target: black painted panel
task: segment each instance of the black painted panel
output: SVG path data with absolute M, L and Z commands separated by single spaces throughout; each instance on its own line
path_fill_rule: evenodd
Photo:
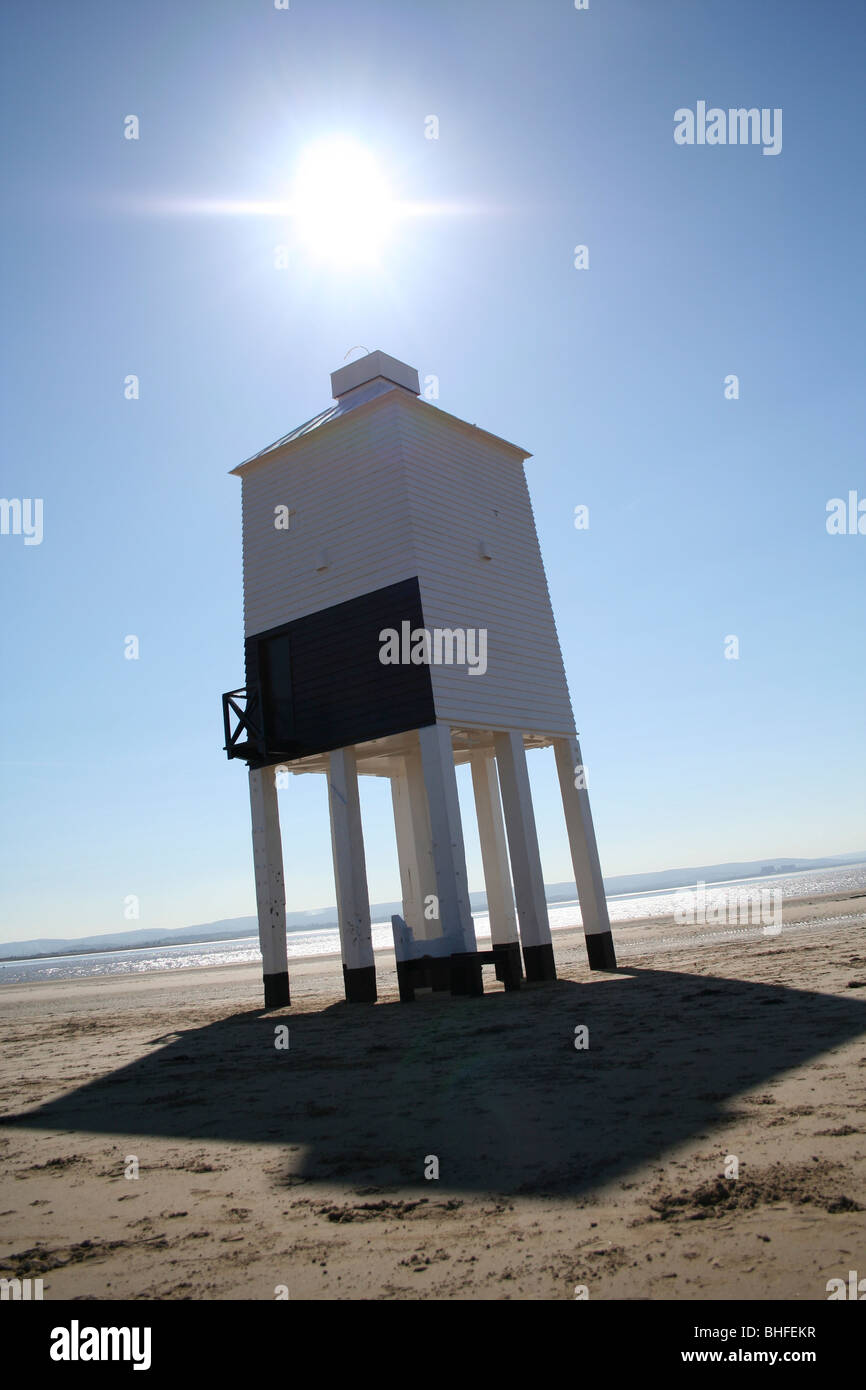
M 265 746 L 260 758 L 250 760 L 253 766 L 313 754 L 435 723 L 435 711 L 428 665 L 384 665 L 379 661 L 380 632 L 388 627 L 399 631 L 406 620 L 414 629 L 424 625 L 418 580 L 415 576 L 246 639 L 246 687 L 257 708 L 261 707 Z

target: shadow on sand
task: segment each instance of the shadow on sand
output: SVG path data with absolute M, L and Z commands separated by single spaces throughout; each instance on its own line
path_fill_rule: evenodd
M 421 994 L 414 1004 L 334 1005 L 316 1014 L 250 1011 L 151 1041 L 152 1053 L 34 1110 L 3 1118 L 3 1123 L 45 1130 L 299 1147 L 286 1161 L 284 1182 L 323 1181 L 356 1189 L 415 1185 L 430 1190 L 422 1175 L 427 1154 L 439 1157 L 441 1187 L 498 1193 L 580 1193 L 655 1158 L 684 1141 L 708 1136 L 722 1117 L 736 1114 L 736 1097 L 756 1087 L 772 1087 L 782 1074 L 866 1031 L 866 1002 L 770 985 L 647 969 L 624 969 L 590 985 L 565 981 L 475 999 Z M 589 1050 L 575 1050 L 574 1031 L 579 1023 L 589 1026 Z M 289 1028 L 289 1049 L 275 1049 L 275 1029 L 281 1022 Z

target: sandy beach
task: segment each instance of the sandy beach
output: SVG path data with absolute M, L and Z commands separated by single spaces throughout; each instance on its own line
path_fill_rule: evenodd
M 343 1003 L 339 959 L 293 962 L 291 1009 L 262 1011 L 258 965 L 2 987 L 0 1275 L 42 1276 L 47 1299 L 424 1299 L 573 1299 L 580 1285 L 590 1299 L 826 1299 L 826 1280 L 866 1266 L 866 897 L 789 901 L 779 936 L 751 928 L 677 927 L 671 919 L 617 927 L 618 973 L 590 974 L 579 930 L 554 934 L 559 981 L 506 995 L 487 971 L 483 1000 L 422 993 L 411 1006 L 398 1004 L 393 957 L 378 956 L 379 1004 Z M 588 1028 L 588 1048 L 575 1048 L 575 1029 Z

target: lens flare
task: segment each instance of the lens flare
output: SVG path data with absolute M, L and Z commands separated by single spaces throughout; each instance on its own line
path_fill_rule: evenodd
M 311 257 L 341 267 L 376 264 L 390 239 L 398 210 L 388 185 L 372 154 L 356 141 L 342 137 L 333 137 L 310 146 L 300 157 L 291 196 L 292 215 L 299 241 Z

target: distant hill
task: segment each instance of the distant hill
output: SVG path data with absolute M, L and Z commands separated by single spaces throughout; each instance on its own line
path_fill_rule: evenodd
M 0 944 L 0 959 L 27 959 L 36 957 L 173 946 L 257 936 L 257 920 L 253 915 L 193 926 L 156 931 L 148 928 L 76 938 L 42 938 Z M 764 860 L 700 866 L 604 878 L 607 897 L 664 891 L 693 885 L 697 882 L 714 883 L 779 873 L 838 867 L 866 861 L 866 851 L 825 858 Z M 287 929 L 292 932 L 337 928 L 337 907 L 287 913 Z M 568 901 L 577 897 L 574 881 L 544 885 L 548 903 Z M 370 904 L 373 921 L 388 921 L 391 915 L 402 911 L 401 901 Z M 486 893 L 480 891 L 469 894 L 473 911 L 486 911 Z

